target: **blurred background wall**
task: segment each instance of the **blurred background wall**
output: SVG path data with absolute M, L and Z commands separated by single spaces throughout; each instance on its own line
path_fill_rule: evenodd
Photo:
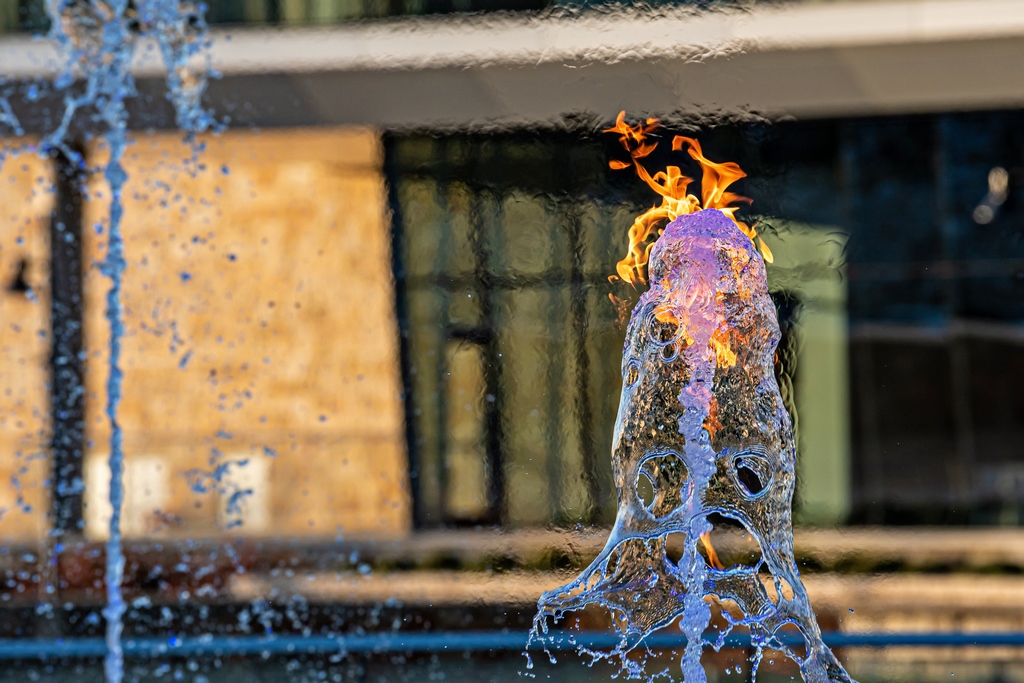
M 537 15 L 547 5 L 264 1 L 215 2 L 207 17 L 218 27 L 210 101 L 235 130 L 208 141 L 197 161 L 175 135 L 153 132 L 170 124 L 167 106 L 140 60 L 139 132 L 131 156 L 125 424 L 128 433 L 129 534 L 403 534 L 412 528 L 490 524 L 515 527 L 610 522 L 616 510 L 607 454 L 618 397 L 622 314 L 607 298 L 636 296 L 608 282 L 632 217 L 653 201 L 635 177 L 607 170 L 617 144 L 597 131 L 620 109 L 664 118 L 665 134 L 696 131 L 713 159 L 737 161 L 751 176 L 740 185 L 778 260 L 768 271 L 786 334 L 780 377 L 797 410 L 800 442 L 799 520 L 813 524 L 1017 524 L 1024 499 L 1024 470 L 1018 454 L 1024 423 L 1023 291 L 1024 77 L 1014 66 L 1024 54 L 1024 4 L 1008 1 L 753 3 L 743 12 L 691 14 L 684 5 L 579 15 L 575 7 Z M 47 219 L 56 201 L 47 186 L 60 164 L 23 153 L 4 164 L 3 304 L 18 327 L 4 344 L 9 379 L 3 425 L 10 512 L 0 522 L 15 538 L 36 536 L 59 498 L 81 499 L 71 525 L 99 538 L 105 523 L 102 288 L 94 265 L 103 250 L 101 183 L 94 183 L 74 220 L 84 281 L 84 431 L 68 476 L 46 477 L 50 423 L 45 367 L 49 292 Z M 46 28 L 40 2 L 5 5 L 1 46 L 11 95 L 52 71 L 52 55 L 26 35 Z M 21 118 L 28 136 L 48 126 L 39 115 Z M 86 156 L 98 162 L 104 150 L 88 142 Z M 652 166 L 680 163 L 659 151 Z

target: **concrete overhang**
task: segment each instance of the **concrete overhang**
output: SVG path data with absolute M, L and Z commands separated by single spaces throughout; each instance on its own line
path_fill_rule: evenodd
M 804 118 L 1024 107 L 1024 0 L 905 0 L 894 2 L 862 1 L 773 5 L 744 10 L 693 13 L 686 11 L 485 15 L 368 22 L 331 28 L 245 29 L 213 32 L 212 64 L 223 76 L 210 84 L 209 101 L 219 112 L 230 114 L 235 126 L 368 124 L 384 128 L 447 128 L 550 124 L 582 114 L 608 120 L 618 112 L 790 116 Z M 0 41 L 0 69 L 8 79 L 49 78 L 56 72 L 56 52 L 46 41 L 10 36 Z M 169 107 L 160 104 L 160 64 L 154 46 L 140 46 L 135 66 L 148 106 L 145 126 L 165 126 Z

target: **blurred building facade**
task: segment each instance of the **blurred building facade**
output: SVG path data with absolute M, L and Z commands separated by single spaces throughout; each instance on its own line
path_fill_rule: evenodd
M 798 409 L 800 443 L 799 513 L 805 523 L 1017 524 L 1024 505 L 1023 402 L 1017 389 L 1024 377 L 1024 104 L 1024 4 L 992 0 L 922 2 L 845 2 L 755 6 L 744 13 L 612 12 L 591 15 L 458 14 L 510 6 L 257 2 L 215 3 L 210 19 L 227 23 L 215 44 L 210 103 L 235 129 L 208 141 L 196 161 L 174 133 L 156 81 L 140 63 L 139 128 L 129 161 L 126 371 L 127 533 L 134 537 L 228 535 L 311 537 L 403 535 L 415 528 L 493 524 L 515 527 L 611 522 L 615 509 L 608 454 L 620 383 L 621 315 L 607 296 L 636 296 L 608 282 L 634 216 L 653 201 L 636 177 L 607 169 L 617 147 L 597 131 L 620 110 L 663 117 L 667 131 L 697 132 L 710 158 L 737 161 L 751 176 L 737 189 L 751 198 L 777 260 L 769 275 L 787 335 L 782 378 Z M 57 498 L 79 499 L 81 530 L 102 539 L 105 515 L 103 280 L 93 266 L 103 252 L 103 185 L 90 186 L 77 225 L 84 279 L 85 425 L 80 468 L 65 478 L 50 476 L 50 215 L 65 197 L 51 191 L 60 164 L 22 153 L 4 163 L 1 305 L 14 325 L 2 344 L 6 401 L 0 426 L 5 451 L 2 532 L 9 539 L 39 539 Z M 14 104 L 28 142 L 49 124 L 16 94 L 53 67 L 45 47 L 14 32 L 0 41 Z M 35 3 L 20 3 L 6 25 L 41 26 Z M 454 16 L 350 22 L 346 19 L 448 12 Z M 85 150 L 94 163 L 105 153 L 94 144 Z
M 128 261 L 123 299 L 127 311 L 122 366 L 126 376 L 120 422 L 126 431 L 125 534 L 131 538 L 206 536 L 219 533 L 334 538 L 349 534 L 401 535 L 410 528 L 393 298 L 390 276 L 379 136 L 370 131 L 349 128 L 227 134 L 206 141 L 200 162 L 190 162 L 195 149 L 171 133 L 137 138 L 125 163 L 132 180 L 126 194 Z M 4 205 L 9 211 L 3 226 L 9 329 L 3 377 L 9 397 L 5 415 L 7 442 L 4 533 L 9 540 L 33 541 L 46 535 L 53 497 L 81 496 L 78 529 L 92 539 L 106 538 L 109 515 L 108 424 L 105 418 L 108 331 L 105 316 L 106 281 L 98 269 L 105 253 L 107 188 L 98 176 L 88 185 L 78 227 L 84 282 L 84 448 L 78 477 L 85 485 L 55 491 L 50 459 L 49 370 L 54 361 L 48 353 L 50 292 L 49 220 L 55 203 L 68 200 L 52 192 L 52 165 L 29 150 L 7 159 Z M 106 150 L 96 144 L 85 149 L 89 164 L 101 163 Z

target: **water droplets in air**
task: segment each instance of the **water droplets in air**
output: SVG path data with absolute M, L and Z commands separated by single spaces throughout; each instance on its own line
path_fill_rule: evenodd
M 36 151 L 41 155 L 61 154 L 74 165 L 86 171 L 81 142 L 101 137 L 107 149 L 102 169 L 87 169 L 101 172 L 109 187 L 107 220 L 95 229 L 106 236 L 106 253 L 98 268 L 111 281 L 106 300 L 106 316 L 110 330 L 106 415 L 111 427 L 109 451 L 111 517 L 105 577 L 106 603 L 103 613 L 107 623 L 105 669 L 107 681 L 123 680 L 122 621 L 126 608 L 121 589 L 124 566 L 120 518 L 123 495 L 123 459 L 122 432 L 117 420 L 123 375 L 119 363 L 123 331 L 121 285 L 126 264 L 121 226 L 123 217 L 122 193 L 128 178 L 121 162 L 129 143 L 129 103 L 137 94 L 132 67 L 153 52 L 164 62 L 167 96 L 174 108 L 177 126 L 189 137 L 219 126 L 200 102 L 212 72 L 208 59 L 208 39 L 202 4 L 171 0 L 47 0 L 47 11 L 52 26 L 47 38 L 56 44 L 61 59 L 52 83 L 30 83 L 22 94 L 27 102 L 39 102 L 48 92 L 60 99 L 61 107 L 52 129 L 45 133 L 38 145 L 17 152 Z M 24 129 L 8 101 L 14 91 L 0 81 L 0 132 L 22 136 Z M 201 146 L 193 144 L 196 155 Z

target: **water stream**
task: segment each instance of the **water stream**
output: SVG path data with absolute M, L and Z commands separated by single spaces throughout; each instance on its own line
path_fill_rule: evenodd
M 168 98 L 174 106 L 178 127 L 195 143 L 195 136 L 215 126 L 214 118 L 200 103 L 210 72 L 207 54 L 208 40 L 201 6 L 176 0 L 96 0 L 48 0 L 47 9 L 52 26 L 48 38 L 56 43 L 60 56 L 59 73 L 51 84 L 42 84 L 62 96 L 63 107 L 58 125 L 44 137 L 38 148 L 41 155 L 59 149 L 71 162 L 84 168 L 88 162 L 71 138 L 81 135 L 88 139 L 103 139 L 107 155 L 101 172 L 109 187 L 109 208 L 106 223 L 101 229 L 106 233 L 106 253 L 98 268 L 111 281 L 106 300 L 106 318 L 110 332 L 105 414 L 110 424 L 109 458 L 111 518 L 106 553 L 105 585 L 106 655 L 104 665 L 107 682 L 118 683 L 123 679 L 124 665 L 121 638 L 126 607 L 122 592 L 124 561 L 121 525 L 124 462 L 123 434 L 117 418 L 124 376 L 119 365 L 123 330 L 121 290 L 126 263 L 122 233 L 124 210 L 121 197 L 128 179 L 122 160 L 129 143 L 128 101 L 137 95 L 132 68 L 140 49 L 157 49 L 165 64 Z M 3 122 L 17 133 L 21 128 L 9 107 L 0 107 Z

